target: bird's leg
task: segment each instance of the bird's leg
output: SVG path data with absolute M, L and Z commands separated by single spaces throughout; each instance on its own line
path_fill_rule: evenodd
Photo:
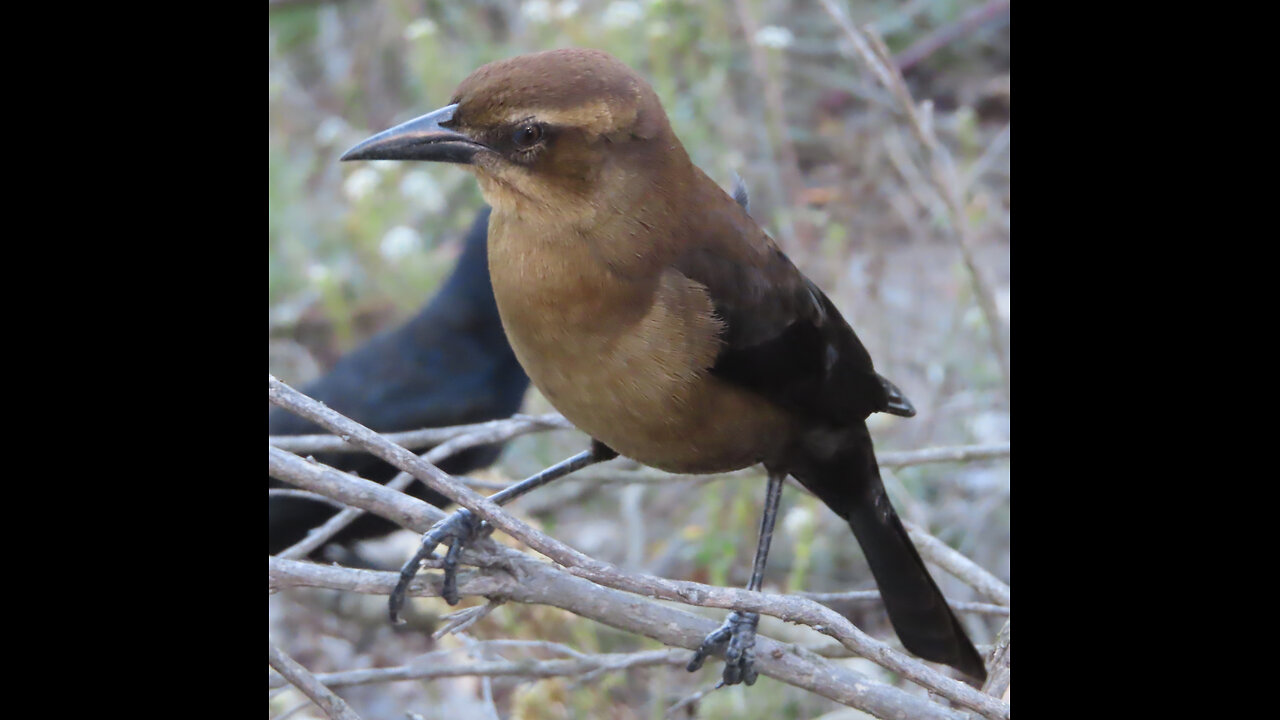
M 464 507 L 435 524 L 424 536 L 417 552 L 401 569 L 399 579 L 389 599 L 390 622 L 396 624 L 405 599 L 408 586 L 425 560 L 434 556 L 435 547 L 446 540 L 450 540 L 450 548 L 443 558 L 444 582 L 441 595 L 450 606 L 459 602 L 456 579 L 458 561 L 462 550 L 467 543 L 481 536 L 492 529 Z M 546 469 L 518 483 L 509 486 L 488 497 L 493 502 L 502 505 L 539 487 L 593 464 L 617 457 L 617 453 L 594 439 L 590 449 Z
M 686 668 L 691 672 L 700 668 L 707 657 L 723 650 L 726 662 L 721 685 L 731 685 L 742 683 L 753 685 L 759 675 L 754 668 L 754 647 L 759 617 L 759 613 L 732 611 L 720 628 L 707 635 Z M 764 571 L 770 546 L 781 494 L 785 473 L 770 471 L 766 499 L 752 575 L 746 589 L 756 591 L 762 587 Z

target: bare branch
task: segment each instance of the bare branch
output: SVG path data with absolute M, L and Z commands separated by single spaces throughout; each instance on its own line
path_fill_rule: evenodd
M 771 174 L 770 181 L 779 180 L 784 188 L 786 204 L 790 207 L 802 202 L 804 184 L 795 147 L 788 132 L 782 88 L 776 76 L 770 70 L 764 49 L 757 40 L 759 30 L 749 5 L 745 0 L 735 0 L 734 7 L 743 31 L 754 74 L 763 92 L 766 121 L 772 138 L 767 147 L 776 152 L 776 157 L 766 152 L 775 172 Z M 794 247 L 797 241 L 805 250 L 811 250 L 817 241 L 817 232 L 810 222 L 800 214 L 789 212 L 778 217 L 780 233 L 783 237 L 784 245 Z
M 1004 127 L 988 145 L 981 156 L 969 167 L 962 182 L 962 191 L 967 193 L 968 189 L 976 182 L 1009 147 L 1010 139 L 1010 124 L 1006 123 Z
M 967 462 L 977 460 L 1002 458 L 1010 456 L 1010 443 L 988 445 L 976 445 L 928 448 L 916 450 L 877 453 L 877 462 L 881 467 L 898 468 L 930 463 L 959 462 Z
M 465 488 L 411 452 L 385 441 L 377 434 L 302 395 L 270 376 L 268 399 L 338 434 L 345 435 L 377 456 L 408 471 L 445 496 L 476 513 L 494 526 L 565 567 L 573 575 L 613 589 L 694 605 L 761 613 L 814 627 L 854 651 L 956 703 L 993 718 L 1007 718 L 1009 707 L 868 636 L 833 609 L 803 598 L 746 591 L 623 572 L 611 564 L 591 558 L 553 538 L 541 534 L 487 499 Z M 413 507 L 431 507 L 420 501 L 407 507 L 397 499 L 415 500 L 380 485 L 328 469 L 322 469 L 274 447 L 269 447 L 269 472 L 281 479 L 291 468 L 300 475 L 317 475 L 326 482 L 300 486 L 376 512 L 409 527 L 425 518 L 411 516 Z M 651 627 L 632 625 L 629 630 L 656 637 Z M 536 592 L 540 583 L 520 583 L 520 587 Z M 512 567 L 519 566 L 518 554 L 508 558 Z M 573 611 L 590 617 L 590 607 Z M 432 522 L 441 514 L 431 508 Z M 620 624 L 633 618 L 613 618 Z
M 490 613 L 503 603 L 499 600 L 492 600 L 484 605 L 464 609 L 442 618 L 443 626 L 432 634 L 432 639 L 439 639 L 450 633 L 460 633 Z
M 428 463 L 437 464 L 446 458 L 470 448 L 509 440 L 520 435 L 543 430 L 573 428 L 558 413 L 539 416 L 516 415 L 509 419 L 447 428 L 437 428 L 384 435 L 385 438 L 402 437 L 425 444 L 440 443 L 422 456 Z M 348 507 L 309 533 L 302 540 L 277 555 L 286 558 L 301 558 L 307 556 L 361 516 L 364 511 L 353 507 Z M 332 435 L 311 435 L 307 436 L 280 436 L 269 439 L 269 443 L 284 448 L 294 445 L 289 441 L 301 438 L 305 441 L 296 444 L 303 449 L 294 452 L 319 452 L 341 448 L 345 451 L 366 452 L 361 448 L 350 445 L 343 437 Z M 408 472 L 400 472 L 386 486 L 396 490 L 404 490 L 415 480 Z M 463 483 L 488 489 L 495 489 L 492 484 L 464 478 Z
M 931 103 L 926 102 L 920 109 L 913 100 L 900 71 L 879 36 L 871 29 L 865 34 L 855 26 L 832 0 L 821 0 L 823 7 L 842 29 L 850 41 L 857 56 L 896 100 L 897 109 L 920 144 L 928 152 L 930 168 L 929 176 L 948 210 L 952 235 L 967 271 L 988 330 L 989 342 L 1002 372 L 1006 399 L 1009 395 L 1009 361 L 993 294 L 989 283 L 974 259 L 968 219 L 964 211 L 963 197 L 950 153 L 936 138 L 931 117 Z
M 458 588 L 461 595 L 498 597 L 517 602 L 554 606 L 619 629 L 650 637 L 666 644 L 689 649 L 696 648 L 717 623 L 680 609 L 597 585 L 555 567 L 506 549 L 501 554 L 511 558 L 514 574 L 496 569 L 460 574 Z M 800 647 L 781 643 L 762 635 L 757 639 L 756 660 L 759 673 L 881 717 L 931 718 L 961 720 L 963 714 L 869 678 Z M 396 573 L 361 570 L 269 558 L 269 583 L 276 588 L 306 586 L 384 595 L 389 594 L 397 579 Z M 424 575 L 415 580 L 409 591 L 416 596 L 440 596 L 442 581 L 438 575 Z M 470 560 L 473 551 L 469 550 L 463 555 Z M 687 653 L 681 655 L 683 663 L 688 661 Z
M 668 720 L 676 717 L 676 713 L 683 708 L 700 700 L 708 694 L 720 688 L 722 684 L 717 685 L 697 691 L 679 701 L 666 709 L 663 716 L 664 720 Z
M 971 33 L 978 28 L 1010 10 L 1010 0 L 990 0 L 982 5 L 971 8 L 956 20 L 940 27 L 925 37 L 915 42 L 905 50 L 894 57 L 894 63 L 901 72 L 905 72 L 941 48 Z
M 995 647 L 992 658 L 988 664 L 988 678 L 982 689 L 989 695 L 1001 698 L 1007 702 L 1010 683 L 1010 624 L 1007 620 L 996 638 Z
M 929 448 L 907 451 L 888 451 L 876 454 L 878 465 L 882 468 L 898 468 L 931 463 L 964 462 L 1010 457 L 1010 443 L 987 445 L 972 445 Z M 595 483 L 610 484 L 618 483 L 639 484 L 717 480 L 729 480 L 763 475 L 761 468 L 757 466 L 731 472 L 708 475 L 670 473 L 653 468 L 643 466 L 636 469 L 627 469 L 604 467 L 588 469 L 572 476 L 576 479 Z
M 347 507 L 330 498 L 303 490 L 288 488 L 269 488 L 269 497 L 289 497 L 319 502 L 323 502 L 339 509 Z
M 533 416 L 517 414 L 510 418 L 471 424 L 382 434 L 385 439 L 411 450 L 439 445 L 448 441 L 465 436 L 488 437 L 494 438 L 478 444 L 504 441 L 527 433 L 558 429 L 574 429 L 573 425 L 557 413 Z M 294 453 L 303 455 L 325 452 L 366 452 L 365 450 L 348 442 L 344 437 L 328 434 L 269 436 L 269 443 Z
M 864 602 L 881 602 L 881 595 L 877 589 L 867 591 L 854 591 L 827 593 L 797 592 L 796 595 L 824 603 L 857 601 Z M 967 612 L 971 613 L 1008 616 L 1010 612 L 1009 607 L 985 603 L 961 601 L 950 598 L 946 598 L 948 604 L 955 612 Z
M 429 665 L 420 661 L 396 667 L 327 673 L 317 676 L 318 680 L 331 687 L 336 687 L 413 680 L 428 680 L 447 677 L 472 676 L 543 678 L 580 675 L 600 670 L 613 671 L 655 665 L 682 665 L 688 662 L 687 651 L 667 649 L 629 653 L 617 653 L 590 655 L 567 659 L 535 659 L 491 661 L 453 665 Z M 283 685 L 283 680 L 272 677 L 270 682 L 273 687 Z
M 486 646 L 500 649 L 507 648 L 533 649 L 580 658 L 588 656 L 562 643 L 538 640 L 504 639 L 492 639 L 483 641 Z
M 282 686 L 286 680 L 301 691 L 333 720 L 360 720 L 360 716 L 353 711 L 341 698 L 334 693 L 304 667 L 274 645 L 269 643 L 269 665 L 283 676 L 279 681 L 272 679 L 276 687 Z
M 1010 606 L 1010 587 L 966 557 L 912 523 L 904 520 L 904 525 L 922 557 L 943 568 L 985 596 L 1004 606 Z

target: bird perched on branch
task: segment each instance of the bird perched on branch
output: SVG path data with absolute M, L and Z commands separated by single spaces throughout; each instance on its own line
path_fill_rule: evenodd
M 329 373 L 303 388 L 303 392 L 378 432 L 393 432 L 465 424 L 505 418 L 518 411 L 529 382 L 502 330 L 487 267 L 487 231 L 490 209 L 480 210 L 466 236 L 461 258 L 441 289 L 417 315 L 398 328 L 374 338 L 342 358 Z M 269 552 L 273 555 L 296 543 L 339 511 L 331 504 L 302 498 L 273 496 L 269 498 Z M 379 483 L 389 482 L 399 470 L 365 453 L 328 453 L 316 455 L 319 461 Z M 451 474 L 464 474 L 493 464 L 503 447 L 496 444 L 467 449 L 443 461 L 440 467 Z M 398 528 L 393 522 L 366 513 L 337 534 L 330 544 L 346 545 L 352 541 L 384 535 Z M 270 410 L 269 432 L 273 435 L 324 433 L 322 428 L 284 410 Z M 409 489 L 409 493 L 443 508 L 451 501 L 416 481 Z M 282 483 L 269 478 L 269 487 L 281 487 Z
M 649 83 L 603 51 L 568 49 L 521 56 L 483 66 L 464 79 L 446 107 L 371 137 L 345 153 L 343 160 L 390 159 L 457 163 L 472 171 L 493 211 L 489 231 L 489 267 L 502 322 L 517 357 L 541 392 L 568 419 L 593 438 L 591 449 L 492 497 L 499 504 L 548 481 L 618 453 L 657 468 L 678 473 L 715 473 L 763 463 L 770 480 L 749 590 L 760 589 L 783 480 L 789 473 L 850 525 L 876 579 L 892 624 L 908 651 L 983 679 L 984 664 L 923 563 L 885 493 L 865 420 L 874 411 L 910 417 L 916 412 L 901 390 L 875 372 L 869 353 L 828 297 L 800 272 L 746 211 L 690 161 Z M 735 611 L 697 650 L 689 668 L 695 671 L 710 654 L 725 653 L 724 683 L 754 683 L 753 650 L 758 614 Z M 407 564 L 392 603 L 392 617 L 419 562 L 447 539 L 445 597 L 456 603 L 455 571 L 459 548 L 481 529 L 469 512 L 460 510 L 427 533 L 421 551 Z

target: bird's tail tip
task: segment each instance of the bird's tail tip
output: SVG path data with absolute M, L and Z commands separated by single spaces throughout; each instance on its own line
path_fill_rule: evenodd
M 877 376 L 885 392 L 885 398 L 880 411 L 908 418 L 916 416 L 917 412 L 913 405 L 901 390 L 890 381 L 882 376 Z
M 735 172 L 734 175 L 734 182 L 732 195 L 734 200 L 750 215 L 750 207 L 749 192 L 745 182 L 741 176 Z

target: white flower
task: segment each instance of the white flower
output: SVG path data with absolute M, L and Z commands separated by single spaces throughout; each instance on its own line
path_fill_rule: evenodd
M 643 17 L 643 10 L 638 3 L 627 0 L 617 0 L 607 7 L 602 18 L 603 26 L 610 28 L 623 28 L 628 27 Z
M 410 23 L 405 27 L 404 36 L 407 41 L 413 41 L 436 34 L 437 25 L 429 18 L 420 18 Z
M 521 13 L 525 19 L 535 23 L 545 23 L 549 21 L 551 17 L 551 7 L 548 0 L 529 0 L 521 5 Z
M 400 183 L 399 189 L 402 196 L 410 200 L 425 210 L 433 214 L 443 211 L 445 206 L 445 196 L 438 182 L 430 172 L 422 170 L 414 170 L 406 173 Z
M 410 227 L 401 225 L 393 228 L 385 234 L 380 244 L 380 252 L 384 259 L 393 262 L 419 251 L 422 245 L 420 234 Z
M 352 201 L 359 201 L 375 189 L 378 184 L 380 175 L 377 171 L 370 167 L 364 166 L 353 171 L 344 181 L 343 190 L 346 196 Z
M 767 26 L 760 29 L 756 34 L 754 40 L 756 44 L 766 47 L 777 49 L 782 49 L 791 45 L 794 39 L 792 32 L 788 28 L 777 26 Z

